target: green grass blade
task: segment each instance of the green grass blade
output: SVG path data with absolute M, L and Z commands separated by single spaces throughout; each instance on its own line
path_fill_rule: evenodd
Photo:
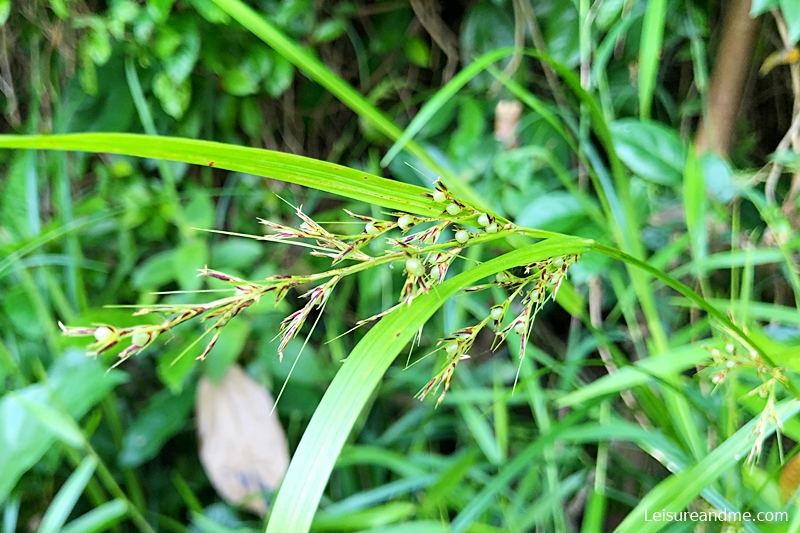
M 499 271 L 541 259 L 584 251 L 587 247 L 587 241 L 575 238 L 555 238 L 511 252 L 470 269 L 438 286 L 436 290 L 415 299 L 412 305 L 401 308 L 384 318 L 359 342 L 336 375 L 315 412 L 293 458 L 276 499 L 266 533 L 303 532 L 308 530 L 334 464 L 357 418 L 393 360 L 434 313 L 447 299 L 465 287 Z
M 396 209 L 424 215 L 441 215 L 442 207 L 423 195 L 428 189 L 391 180 L 338 165 L 301 156 L 266 150 L 192 139 L 111 133 L 64 134 L 62 135 L 32 136 L 0 135 L 0 148 L 24 148 L 103 152 L 184 162 L 262 176 L 297 184 L 392 209 Z
M 614 533 L 647 533 L 660 531 L 664 524 L 656 521 L 646 519 L 646 513 L 663 510 L 676 512 L 685 510 L 688 504 L 725 472 L 747 455 L 756 442 L 757 437 L 768 438 L 775 430 L 775 422 L 771 420 L 764 423 L 765 427 L 757 433 L 755 429 L 761 418 L 755 418 L 745 425 L 704 458 L 681 472 L 668 478 L 660 483 L 645 496 L 637 506 L 616 529 Z M 800 401 L 788 400 L 776 406 L 776 418 L 781 421 L 786 420 L 800 412 Z
M 212 0 L 224 11 L 310 77 L 321 85 L 361 117 L 367 120 L 391 140 L 395 141 L 401 138 L 403 132 L 377 108 L 356 90 L 312 55 L 290 39 L 263 17 L 239 0 Z M 408 142 L 407 148 L 410 153 L 418 158 L 433 171 L 440 175 L 448 187 L 459 197 L 478 207 L 486 208 L 481 197 L 468 185 L 454 176 L 435 161 L 416 143 Z
M 128 505 L 123 499 L 116 499 L 93 509 L 82 516 L 72 521 L 61 530 L 61 533 L 98 533 L 109 530 L 126 516 L 128 512 Z
M 97 461 L 92 455 L 84 459 L 74 472 L 70 476 L 53 500 L 43 518 L 37 533 L 57 533 L 61 529 L 92 476 L 97 465 Z
M 431 98 L 427 101 L 388 151 L 381 161 L 381 166 L 386 167 L 437 112 L 465 86 L 472 79 L 496 61 L 514 53 L 513 47 L 494 50 L 479 57 L 455 76 Z
M 649 119 L 660 59 L 665 22 L 666 0 L 652 0 L 647 3 L 643 24 L 639 55 L 639 102 L 640 118 Z
M 701 363 L 710 357 L 709 352 L 698 345 L 689 345 L 638 361 L 632 365 L 621 368 L 616 372 L 605 376 L 560 398 L 557 402 L 559 407 L 566 407 L 597 399 L 598 397 L 645 384 L 657 378 L 675 376 L 690 368 Z

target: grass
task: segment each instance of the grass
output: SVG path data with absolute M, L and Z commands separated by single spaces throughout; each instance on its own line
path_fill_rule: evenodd
M 659 531 L 663 525 L 646 520 L 645 510 L 794 511 L 776 495 L 780 471 L 800 433 L 796 423 L 797 240 L 791 238 L 792 218 L 765 202 L 761 189 L 742 181 L 733 207 L 708 194 L 714 176 L 682 138 L 685 159 L 677 182 L 650 183 L 631 172 L 631 139 L 617 134 L 615 113 L 643 137 L 653 121 L 665 119 L 655 94 L 662 90 L 659 63 L 675 39 L 663 22 L 665 1 L 617 16 L 585 83 L 563 54 L 498 46 L 482 52 L 442 87 L 429 91 L 415 116 L 402 128 L 374 95 L 365 96 L 299 44 L 275 14 L 266 17 L 236 0 L 212 0 L 205 19 L 225 13 L 389 139 L 344 164 L 244 146 L 232 127 L 224 136 L 189 135 L 194 119 L 172 123 L 157 109 L 147 71 L 129 55 L 117 65 L 132 110 L 130 132 L 141 122 L 146 133 L 1 134 L 0 145 L 9 170 L 4 189 L 0 271 L 3 299 L 0 374 L 8 391 L 0 399 L 0 430 L 7 439 L 19 419 L 33 423 L 0 465 L 4 522 L 12 530 L 40 516 L 39 531 L 92 531 L 117 527 L 127 518 L 139 530 L 393 531 Z M 122 302 L 142 306 L 203 305 L 193 270 L 208 265 L 259 286 L 281 274 L 313 282 L 329 267 L 307 254 L 292 254 L 280 245 L 233 239 L 259 215 L 291 228 L 296 211 L 265 190 L 263 176 L 288 204 L 298 205 L 337 235 L 368 236 L 370 219 L 396 224 L 403 214 L 457 222 L 473 231 L 443 282 L 377 321 L 366 333 L 348 331 L 355 321 L 386 310 L 415 275 L 415 257 L 455 249 L 458 231 L 444 230 L 443 244 L 417 249 L 376 241 L 357 245 L 373 257 L 337 283 L 334 312 L 324 298 L 309 319 L 319 330 L 287 345 L 287 362 L 277 363 L 271 338 L 288 324 L 281 319 L 305 303 L 293 294 L 274 308 L 253 304 L 231 322 L 237 341 L 225 336 L 204 361 L 195 361 L 192 344 L 205 330 L 188 322 L 167 330 L 100 306 Z M 173 394 L 190 394 L 198 375 L 219 375 L 236 359 L 280 396 L 279 410 L 294 456 L 264 525 L 218 502 L 193 455 L 189 409 L 178 413 Z M 538 313 L 530 342 L 512 343 L 494 355 L 483 333 L 463 345 L 455 330 L 485 324 L 509 295 L 497 276 L 537 262 L 545 266 L 580 253 L 559 293 L 558 306 L 532 307 Z M 55 329 L 57 317 L 70 324 L 135 326 L 172 335 L 105 376 L 114 359 L 84 360 Z M 492 163 L 469 179 L 493 133 L 479 128 L 490 108 L 473 88 L 489 78 L 528 107 L 523 118 L 548 133 L 543 144 L 532 144 L 492 153 Z M 615 104 L 613 40 L 639 24 L 638 121 Z M 548 64 L 566 101 L 552 106 L 525 78 L 500 64 L 514 54 Z M 535 229 L 508 223 L 531 215 L 515 199 L 574 198 L 574 204 L 552 202 L 554 217 Z M 175 463 L 166 455 L 133 457 L 127 467 L 116 462 L 135 430 L 146 432 L 155 449 L 177 451 Z M 681 208 L 669 243 L 659 247 L 646 240 L 661 228 L 650 221 L 662 203 Z M 675 127 L 639 161 L 666 172 Z M 410 398 L 432 383 L 446 387 L 453 386 L 438 406 Z M 146 408 L 174 409 L 172 424 L 147 429 Z M 459 360 L 446 356 L 452 342 L 473 356 L 450 374 L 436 374 Z M 599 38 L 599 23 L 580 25 L 580 48 Z M 439 175 L 452 196 L 438 203 L 428 177 Z M 193 77 L 193 103 L 217 89 Z M 248 105 L 225 94 L 218 116 L 230 105 L 243 118 Z M 746 531 L 784 531 L 785 524 L 741 523 Z M 409 156 L 422 163 L 422 179 L 397 164 Z M 756 244 L 753 234 L 766 228 L 778 237 L 773 245 Z M 154 160 L 160 180 L 148 179 L 137 158 Z M 697 34 L 690 43 L 695 68 L 705 69 Z M 788 288 L 786 301 L 766 301 L 771 285 Z M 464 145 L 442 139 L 440 123 L 456 125 L 450 133 Z M 342 207 L 367 217 L 345 225 Z M 462 202 L 457 215 L 442 213 L 451 200 Z M 417 349 L 399 357 L 425 326 Z M 64 451 L 65 465 L 47 455 L 48 449 Z M 462 292 L 469 285 L 490 283 L 482 292 Z M 400 179 L 388 180 L 378 175 L 388 166 Z M 404 90 L 391 73 L 385 86 Z M 237 295 L 218 309 L 237 309 Z M 52 487 L 29 505 L 36 489 Z M 209 180 L 228 175 L 219 189 Z M 520 313 L 518 302 L 502 312 Z M 221 277 L 208 286 L 228 287 Z M 728 224 L 721 235 L 712 222 Z

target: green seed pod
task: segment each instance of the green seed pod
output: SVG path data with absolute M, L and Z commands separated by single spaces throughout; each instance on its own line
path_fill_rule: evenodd
M 478 224 L 483 227 L 487 226 L 491 223 L 490 219 L 488 215 L 484 213 L 479 216 L 478 220 Z
M 417 277 L 421 276 L 425 273 L 425 269 L 422 263 L 419 259 L 415 258 L 409 258 L 405 264 L 406 271 L 410 274 Z
M 108 339 L 112 335 L 112 331 L 107 327 L 101 326 L 96 328 L 94 332 L 94 336 L 97 342 L 101 343 Z
M 447 213 L 454 216 L 455 215 L 459 214 L 461 211 L 461 207 L 454 203 L 450 203 L 446 208 Z
M 462 229 L 456 232 L 455 237 L 456 241 L 462 244 L 466 243 L 468 241 L 470 236 L 468 231 Z
M 366 226 L 365 229 L 366 233 L 370 235 L 374 235 L 378 233 L 379 229 L 375 226 L 373 222 L 369 222 Z
M 509 276 L 506 272 L 502 271 L 496 274 L 496 281 L 499 283 L 506 283 L 510 280 Z
M 491 223 L 485 228 L 487 233 L 492 234 L 497 233 L 498 229 L 498 227 L 496 223 Z
M 445 346 L 445 352 L 449 355 L 451 356 L 455 354 L 458 350 L 459 346 L 457 341 L 450 341 L 452 342 L 448 342 Z
M 524 323 L 520 322 L 515 325 L 513 329 L 516 334 L 521 335 L 524 333 L 526 328 Z
M 409 228 L 413 222 L 412 218 L 404 215 L 405 216 L 401 216 L 398 220 L 398 226 L 403 230 L 405 230 Z
M 501 319 L 504 313 L 504 308 L 501 306 L 496 306 L 491 309 L 491 311 L 490 315 L 492 319 L 496 321 Z
M 133 335 L 131 341 L 133 345 L 141 347 L 145 346 L 149 342 L 151 338 L 149 333 L 140 332 Z
M 446 196 L 443 192 L 436 190 L 433 194 L 433 200 L 438 203 L 442 203 L 446 201 Z

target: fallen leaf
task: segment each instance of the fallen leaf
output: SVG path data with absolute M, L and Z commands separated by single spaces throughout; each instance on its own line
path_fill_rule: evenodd
M 220 382 L 216 385 L 206 375 L 201 378 L 197 391 L 196 412 L 200 447 L 199 454 L 202 465 L 217 493 L 229 504 L 241 506 L 261 516 L 267 513 L 267 493 L 275 490 L 286 472 L 289 462 L 287 441 L 277 413 L 273 412 L 274 400 L 266 389 L 247 375 L 239 365 L 232 365 Z

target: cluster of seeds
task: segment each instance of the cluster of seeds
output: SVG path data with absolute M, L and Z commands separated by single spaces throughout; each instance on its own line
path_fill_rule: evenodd
M 716 386 L 721 385 L 731 373 L 739 369 L 747 369 L 754 370 L 761 384 L 752 389 L 746 396 L 757 395 L 766 400 L 766 404 L 753 431 L 758 437 L 748 457 L 748 462 L 752 462 L 758 458 L 763 450 L 764 434 L 767 427 L 772 424 L 776 424 L 781 431 L 782 425 L 775 408 L 776 402 L 776 392 L 779 385 L 786 385 L 787 381 L 783 367 L 773 367 L 767 364 L 755 350 L 742 348 L 728 341 L 721 349 L 717 347 L 707 348 L 711 355 L 712 361 L 712 367 L 711 381 Z
M 107 351 L 126 338 L 131 344 L 120 353 L 120 362 L 143 350 L 162 334 L 180 324 L 197 317 L 209 323 L 204 334 L 187 348 L 181 356 L 208 334 L 213 334 L 198 359 L 205 358 L 218 340 L 220 332 L 229 321 L 268 293 L 274 293 L 276 302 L 281 301 L 290 290 L 302 285 L 313 285 L 301 298 L 307 299 L 307 304 L 284 319 L 280 325 L 278 354 L 281 361 L 286 346 L 297 335 L 313 312 L 322 312 L 338 282 L 345 277 L 366 269 L 402 261 L 406 278 L 398 304 L 376 315 L 357 322 L 356 327 L 383 317 L 444 281 L 450 265 L 469 244 L 493 239 L 517 231 L 512 224 L 475 209 L 454 197 L 440 181 L 436 181 L 434 190 L 426 195 L 442 207 L 441 216 L 425 217 L 402 213 L 389 213 L 389 221 L 345 211 L 353 218 L 363 223 L 363 230 L 353 235 L 332 233 L 303 212 L 301 205 L 294 209 L 302 222 L 296 227 L 259 219 L 271 232 L 267 235 L 251 237 L 260 240 L 285 243 L 310 248 L 312 255 L 330 258 L 332 267 L 349 260 L 350 264 L 309 275 L 279 275 L 252 282 L 203 267 L 198 274 L 230 284 L 233 295 L 202 304 L 180 305 L 169 304 L 149 306 L 138 311 L 135 315 L 158 313 L 167 317 L 161 324 L 119 328 L 104 324 L 88 327 L 66 327 L 60 324 L 66 336 L 94 336 L 95 342 L 88 346 L 88 353 L 94 356 Z M 522 357 L 534 318 L 547 300 L 554 297 L 569 267 L 578 257 L 571 256 L 532 263 L 514 272 L 500 272 L 490 284 L 466 289 L 472 291 L 494 286 L 506 289 L 510 294 L 505 301 L 492 307 L 489 315 L 480 323 L 461 330 L 439 342 L 447 357 L 445 368 L 418 394 L 422 398 L 443 384 L 440 402 L 449 388 L 457 363 L 470 357 L 467 353 L 479 332 L 489 323 L 493 324 L 497 347 L 511 330 L 520 337 Z M 388 250 L 374 256 L 364 250 L 368 244 L 394 230 L 401 232 L 399 237 L 386 237 Z M 452 232 L 452 239 L 441 240 L 446 231 Z M 468 227 L 478 228 L 471 232 Z

